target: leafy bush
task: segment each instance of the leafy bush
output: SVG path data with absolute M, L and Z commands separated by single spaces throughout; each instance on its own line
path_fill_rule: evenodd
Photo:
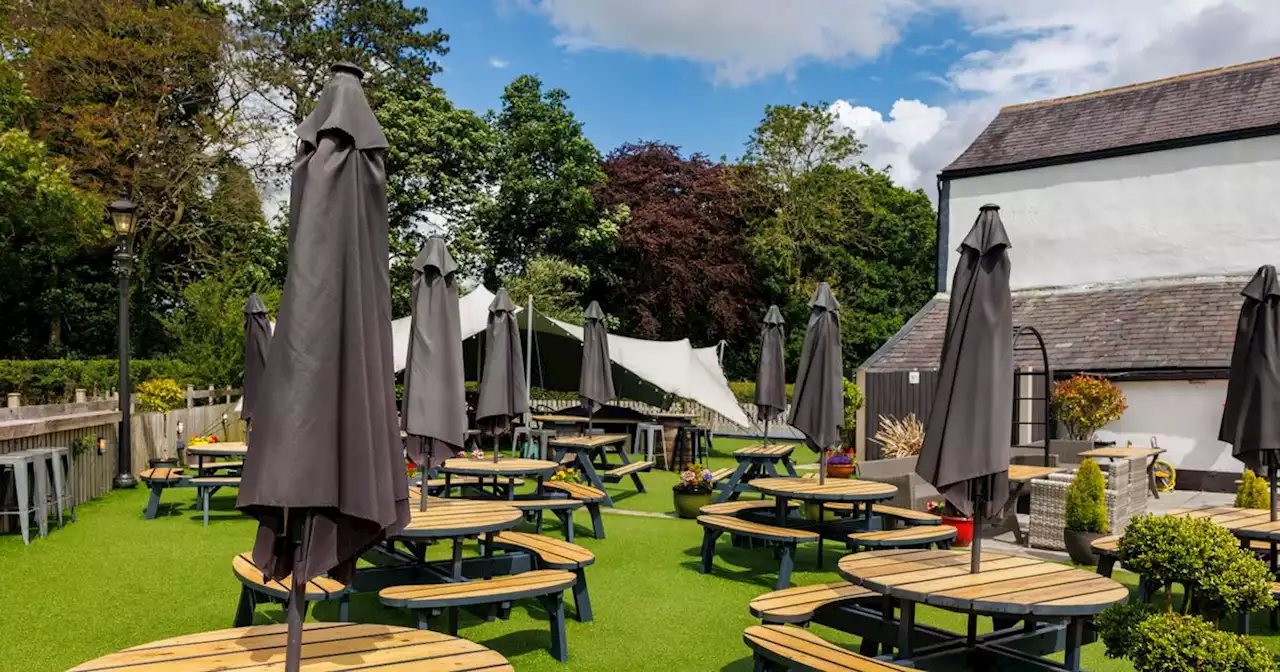
M 1123 392 L 1109 380 L 1081 374 L 1059 383 L 1054 387 L 1051 404 L 1054 418 L 1063 424 L 1072 439 L 1086 440 L 1091 438 L 1096 430 L 1121 417 L 1127 408 Z
M 1126 656 L 1131 649 L 1136 626 L 1147 619 L 1160 613 L 1160 608 L 1152 604 L 1140 603 L 1119 604 L 1106 608 L 1095 617 L 1094 625 L 1105 646 L 1105 652 L 1108 657 L 1119 658 Z
M 865 401 L 863 393 L 856 383 L 847 379 L 843 379 L 844 401 L 844 429 L 846 433 L 851 432 L 856 428 L 856 415 L 858 410 L 861 409 Z
M 1242 474 L 1242 482 L 1238 489 L 1234 502 L 1234 507 L 1270 510 L 1270 494 L 1267 480 L 1255 474 L 1254 470 L 1246 469 Z
M 680 481 L 673 485 L 673 492 L 680 494 L 711 494 L 714 490 L 714 481 L 712 477 L 712 473 L 707 467 L 690 463 L 686 465 L 680 476 Z
M 154 412 L 165 413 L 184 406 L 186 401 L 184 390 L 171 378 L 158 378 L 149 380 L 139 385 L 135 391 L 138 397 L 139 410 L 143 412 Z
M 1236 548 L 1237 542 L 1229 531 L 1214 525 L 1207 520 L 1167 516 L 1142 515 L 1131 519 L 1119 544 L 1119 560 L 1125 568 L 1165 588 L 1167 600 L 1174 582 L 1190 587 L 1200 584 L 1208 567 L 1213 567 L 1223 551 Z
M 1073 532 L 1105 533 L 1109 531 L 1105 498 L 1105 480 L 1100 468 L 1092 458 L 1085 458 L 1065 494 L 1065 529 Z
M 1215 622 L 1230 614 L 1251 613 L 1256 611 L 1270 609 L 1275 606 L 1270 589 L 1272 578 L 1268 565 L 1256 557 L 1251 551 L 1240 548 L 1227 548 L 1215 556 L 1195 589 L 1196 610 Z
M 238 387 L 243 379 L 244 335 L 244 306 L 250 294 L 257 291 L 269 312 L 274 313 L 280 302 L 281 290 L 258 283 L 248 271 L 234 270 L 207 276 L 188 285 L 183 291 L 184 304 L 163 320 L 166 330 L 177 342 L 176 357 L 194 365 L 194 374 L 217 385 Z
M 1201 618 L 1176 614 L 1150 616 L 1133 627 L 1127 654 L 1137 672 L 1275 672 L 1276 660 L 1262 644 L 1248 637 L 1221 631 Z
M 741 403 L 750 404 L 754 402 L 755 389 L 756 385 L 754 381 L 731 381 L 729 384 L 730 389 L 734 394 L 736 399 Z M 788 383 L 785 387 L 785 394 L 788 400 L 792 397 L 794 390 L 794 385 Z
M 0 360 L 0 395 L 15 393 L 21 394 L 25 405 L 73 402 L 75 389 L 82 388 L 93 394 L 104 395 L 117 389 L 119 362 L 114 359 L 96 359 L 92 360 Z M 197 375 L 193 367 L 179 360 L 130 360 L 130 382 L 135 385 L 143 381 L 158 378 L 171 378 L 184 389 L 188 383 L 200 388 L 210 384 L 225 385 L 226 381 L 207 380 Z

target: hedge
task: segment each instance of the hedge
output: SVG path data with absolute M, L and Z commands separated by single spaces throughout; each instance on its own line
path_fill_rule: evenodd
M 739 402 L 749 404 L 754 403 L 755 388 L 756 386 L 754 381 L 730 381 L 728 385 Z M 785 395 L 788 400 L 792 398 L 794 391 L 794 384 L 785 384 Z
M 74 400 L 75 389 L 82 388 L 93 394 L 104 395 L 116 389 L 118 378 L 118 359 L 96 359 L 92 360 L 0 360 L 0 398 L 16 392 L 22 395 L 22 404 L 29 405 L 70 402 Z M 199 387 L 220 383 L 196 379 L 191 365 L 175 360 L 130 360 L 130 380 L 133 387 L 144 381 L 156 378 L 171 378 L 184 388 L 189 384 Z

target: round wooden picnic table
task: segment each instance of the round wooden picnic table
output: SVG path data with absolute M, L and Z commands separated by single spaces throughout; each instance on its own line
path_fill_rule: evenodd
M 433 671 L 465 672 L 470 671 L 500 672 L 514 670 L 502 655 L 479 644 L 438 632 L 385 625 L 322 622 L 304 624 L 302 655 L 302 669 L 322 669 L 328 672 L 385 667 Z M 284 669 L 287 625 L 276 624 L 214 631 L 171 638 L 123 650 L 74 667 L 73 672 L 145 670 L 149 672 L 206 672 L 241 668 Z
M 911 657 L 910 631 L 914 626 L 914 606 L 924 604 L 962 613 L 992 615 L 998 617 L 1068 619 L 1065 664 L 1067 669 L 1079 669 L 1079 653 L 1084 621 L 1111 605 L 1127 601 L 1129 589 L 1109 578 L 1069 566 L 1037 559 L 1000 553 L 983 553 L 979 572 L 971 574 L 970 551 L 930 550 L 884 550 L 847 555 L 839 561 L 839 572 L 846 580 L 880 594 L 900 599 L 902 616 L 899 622 L 899 657 Z
M 750 485 L 759 492 L 781 498 L 818 502 L 873 502 L 892 498 L 897 492 L 896 486 L 874 481 L 854 479 L 829 479 L 822 483 L 817 479 L 779 477 L 753 480 Z
M 419 511 L 417 493 L 410 491 L 411 521 L 396 537 L 416 541 L 431 539 L 454 538 L 498 532 L 513 527 L 524 517 L 521 511 L 496 500 L 480 500 L 428 497 L 426 511 Z
M 552 473 L 560 466 L 553 461 L 520 458 L 502 458 L 496 463 L 490 458 L 479 459 L 465 458 L 453 458 L 445 461 L 438 471 L 444 473 L 482 477 L 501 477 L 546 476 Z
M 237 442 L 226 442 L 224 443 L 211 443 L 188 447 L 185 449 L 186 455 L 201 457 L 245 457 L 248 452 L 248 448 L 245 443 Z

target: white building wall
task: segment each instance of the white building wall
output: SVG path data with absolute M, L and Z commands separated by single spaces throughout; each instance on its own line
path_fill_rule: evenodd
M 1148 447 L 1151 436 L 1155 436 L 1158 446 L 1168 450 L 1163 457 L 1179 469 L 1240 474 L 1244 465 L 1231 456 L 1231 445 L 1216 440 L 1226 395 L 1226 380 L 1209 381 L 1118 382 L 1128 401 L 1128 409 L 1120 420 L 1108 425 L 1097 433 L 1098 440 L 1115 441 L 1122 446 L 1129 440 L 1136 446 Z
M 990 202 L 1000 205 L 1002 218 L 1011 239 L 1012 288 L 1069 286 L 1157 277 L 1249 273 L 1264 263 L 1280 263 L 1280 216 L 1276 205 L 1280 171 L 1280 135 L 953 180 L 950 187 L 949 258 L 945 282 L 950 283 L 958 256 L 955 250 L 972 226 L 981 205 Z

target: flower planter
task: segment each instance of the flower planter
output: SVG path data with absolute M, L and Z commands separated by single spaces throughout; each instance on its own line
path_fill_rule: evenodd
M 1098 562 L 1097 556 L 1092 549 L 1093 542 L 1105 535 L 1101 533 L 1083 532 L 1064 530 L 1063 535 L 1064 544 L 1068 554 L 1074 563 L 1089 566 L 1096 566 Z
M 174 457 L 164 457 L 160 458 L 152 458 L 147 461 L 150 468 L 166 467 L 170 468 L 174 468 L 178 467 L 178 458 Z
M 804 502 L 801 507 L 801 514 L 804 519 L 812 522 L 831 521 L 837 518 L 835 512 L 825 509 L 822 502 Z
M 689 493 L 673 492 L 674 506 L 676 513 L 680 518 L 691 519 L 696 518 L 700 515 L 699 511 L 701 507 L 708 505 L 712 502 L 713 493 Z
M 842 464 L 838 463 L 836 464 L 826 463 L 826 476 L 829 478 L 837 478 L 844 479 L 852 476 L 854 469 L 854 464 L 850 462 Z
M 942 524 L 951 526 L 957 529 L 957 535 L 952 545 L 955 547 L 967 547 L 971 544 L 973 536 L 973 522 L 972 518 L 947 516 L 941 516 Z

